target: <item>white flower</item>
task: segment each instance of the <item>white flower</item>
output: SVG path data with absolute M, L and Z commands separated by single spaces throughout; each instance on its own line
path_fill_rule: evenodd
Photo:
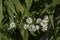
M 39 30 L 39 26 L 37 24 L 36 26 L 36 30 Z
M 48 22 L 49 20 L 48 16 L 45 16 L 44 18 L 45 22 Z
M 44 19 L 48 19 L 48 18 L 47 14 L 44 18 Z
M 43 27 L 42 26 L 42 31 L 47 31 L 48 26 L 47 28 L 47 26 Z
M 32 18 L 28 17 L 26 20 L 27 23 L 31 24 L 33 22 Z
M 43 21 L 39 24 L 44 27 L 48 25 L 48 24 Z
M 41 20 L 43 21 L 41 22 L 48 23 L 48 20 Z
M 44 16 L 46 17 L 40 22 L 40 24 L 42 27 L 42 31 L 47 31 L 49 19 L 48 20 L 48 16 Z
M 11 22 L 10 25 L 11 29 L 12 28 L 16 27 L 15 23 L 13 22 Z
M 40 23 L 42 27 L 42 31 L 47 31 L 48 25 L 49 24 L 44 21 L 43 21 Z
M 35 25 L 30 25 L 29 29 L 27 30 L 32 31 L 36 31 Z
M 29 27 L 29 24 L 24 24 L 23 28 L 26 29 L 30 28 Z
M 47 26 L 49 21 L 48 16 L 44 16 L 46 17 L 40 22 L 40 25 L 44 27 Z
M 42 22 L 41 21 L 41 19 L 39 18 L 35 21 L 38 23 Z
M 16 27 L 15 23 L 13 22 L 11 22 L 10 25 L 11 26 L 7 29 L 9 30 Z

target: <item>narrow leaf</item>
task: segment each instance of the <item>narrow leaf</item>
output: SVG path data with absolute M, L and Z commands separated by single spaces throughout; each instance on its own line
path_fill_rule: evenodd
M 32 4 L 33 0 L 25 0 L 26 6 L 28 9 L 29 10 Z
M 53 15 L 49 15 L 49 18 L 52 26 L 54 29 L 54 26 Z
M 9 1 L 6 0 L 6 6 L 15 14 L 17 15 L 16 11 L 15 10 L 14 6 L 11 0 L 7 0 Z
M 24 35 L 24 40 L 28 40 L 28 32 L 29 31 L 25 30 Z
M 19 1 L 20 0 L 12 0 L 12 1 L 22 14 L 24 11 L 24 9 L 22 5 Z
M 60 36 L 56 38 L 58 39 L 56 40 L 60 40 Z
M 7 10 L 11 18 L 10 17 L 10 21 L 14 21 L 13 20 L 14 15 L 12 11 L 8 8 Z
M 34 32 L 29 32 L 32 34 L 30 35 L 37 36 Z
M 21 34 L 23 38 L 23 40 L 28 40 L 28 35 L 29 37 L 28 32 L 28 31 L 23 29 L 21 32 Z
M 0 0 L 0 25 L 3 18 L 4 18 L 3 15 L 2 4 L 2 0 Z
M 60 0 L 53 0 L 53 3 L 54 1 L 56 5 L 59 4 L 60 4 Z

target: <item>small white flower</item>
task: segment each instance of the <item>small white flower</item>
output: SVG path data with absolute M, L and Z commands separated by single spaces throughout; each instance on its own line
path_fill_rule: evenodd
M 10 25 L 11 26 L 7 29 L 9 30 L 16 27 L 15 23 L 13 22 L 11 22 Z
M 41 21 L 41 19 L 39 18 L 35 21 L 38 23 L 42 22 Z
M 42 26 L 42 31 L 47 31 L 48 26 L 48 22 L 45 20 L 41 20 L 43 21 L 39 24 Z
M 26 29 L 30 28 L 29 27 L 29 24 L 24 24 L 23 28 Z
M 32 18 L 28 17 L 26 20 L 27 23 L 31 24 L 33 22 Z
M 46 21 L 44 22 L 48 22 L 49 20 L 48 16 L 45 16 L 44 20 Z
M 32 31 L 36 31 L 35 25 L 30 25 L 29 29 L 27 30 Z
M 41 20 L 43 21 L 41 22 L 48 23 L 48 21 L 46 20 Z
M 13 22 L 11 22 L 10 25 L 11 29 L 12 28 L 16 27 L 15 23 Z
M 44 27 L 48 25 L 48 24 L 43 21 L 39 24 Z
M 49 21 L 48 16 L 44 16 L 46 17 L 40 22 L 40 25 L 44 27 L 47 26 Z
M 48 29 L 47 25 L 46 27 L 42 27 L 42 31 L 47 31 L 47 27 Z
M 39 26 L 37 24 L 36 26 L 36 30 L 39 30 Z
M 47 14 L 44 18 L 44 19 L 48 19 L 48 18 Z

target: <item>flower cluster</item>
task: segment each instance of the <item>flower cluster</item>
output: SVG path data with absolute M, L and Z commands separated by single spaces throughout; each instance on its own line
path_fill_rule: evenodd
M 36 21 L 36 22 L 37 24 L 36 24 L 35 26 L 33 23 L 33 19 L 30 17 L 29 16 L 26 20 L 27 24 L 24 24 L 23 28 L 26 29 L 28 29 L 30 31 L 35 31 L 40 29 L 40 26 L 38 25 L 37 25 L 38 24 L 39 24 L 42 26 L 41 27 L 42 31 L 47 31 L 49 19 L 48 20 L 48 16 L 45 16 L 43 20 L 41 18 L 37 18 Z
M 29 24 L 24 24 L 23 28 L 26 29 L 28 29 L 30 31 L 34 31 L 39 30 L 39 26 L 37 25 L 31 24 L 33 23 L 33 19 L 29 17 L 26 19 L 26 22 Z
M 44 16 L 46 17 L 41 21 L 40 25 L 42 26 L 42 31 L 46 31 L 48 27 L 48 23 L 49 21 L 48 16 Z
M 35 23 L 37 24 L 34 24 L 34 22 L 32 18 L 30 17 L 26 18 L 26 22 L 23 27 L 26 31 L 27 28 L 27 30 L 32 31 L 36 31 L 40 29 L 40 25 L 41 27 L 42 32 L 43 31 L 47 31 L 48 27 L 48 23 L 49 21 L 48 16 L 45 16 L 44 19 L 39 18 L 35 19 Z M 8 29 L 9 30 L 16 27 L 16 25 L 13 21 L 12 23 L 11 21 L 10 26 Z M 39 24 L 39 25 L 38 26 L 38 24 Z

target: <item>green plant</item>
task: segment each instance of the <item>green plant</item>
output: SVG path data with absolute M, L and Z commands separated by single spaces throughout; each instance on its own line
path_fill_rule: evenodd
M 59 36 L 60 28 L 60 24 L 59 26 L 60 22 L 60 14 L 56 16 L 54 16 L 55 14 L 54 15 L 55 10 L 55 6 L 59 4 L 60 6 L 60 0 L 48 0 L 50 1 L 46 0 L 0 0 L 0 40 L 37 40 L 41 39 L 42 40 L 41 37 L 43 37 L 44 33 L 45 33 L 50 29 L 48 28 L 52 29 L 51 28 L 53 29 L 49 31 L 51 31 L 49 35 L 46 39 L 47 40 L 47 39 L 50 40 L 60 40 L 60 34 Z

